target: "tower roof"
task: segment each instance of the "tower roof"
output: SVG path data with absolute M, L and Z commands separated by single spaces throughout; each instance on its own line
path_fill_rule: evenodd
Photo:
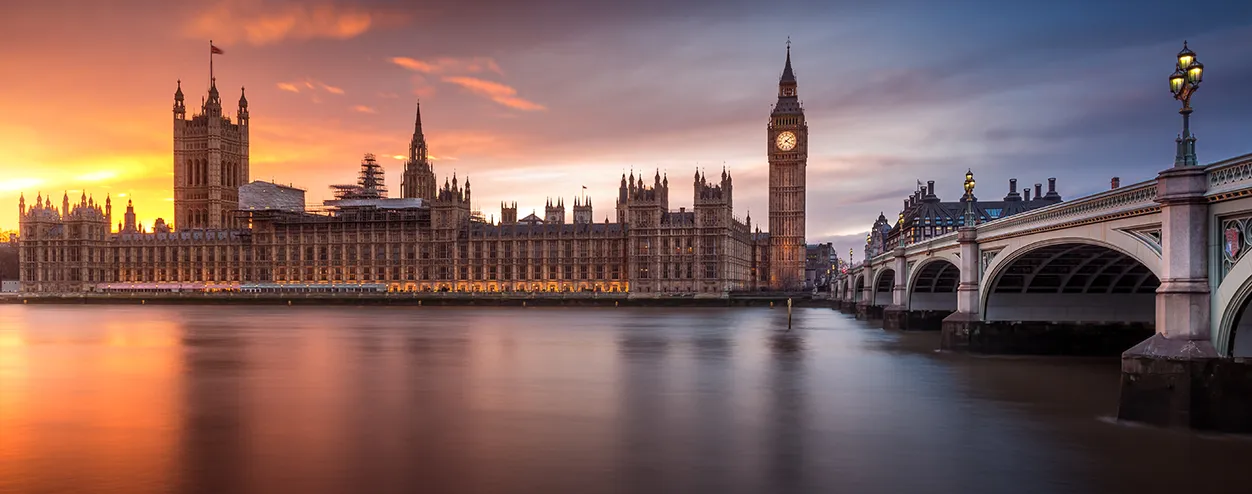
M 785 64 L 783 72 L 780 78 L 780 83 L 796 83 L 796 79 L 793 72 L 790 55 L 790 41 L 787 42 L 787 51 Z
M 418 100 L 416 108 L 415 125 L 414 135 L 417 136 L 422 135 L 422 127 L 420 109 L 420 100 Z

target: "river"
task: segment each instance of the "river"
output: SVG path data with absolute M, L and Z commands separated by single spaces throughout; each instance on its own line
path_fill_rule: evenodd
M 886 332 L 827 309 L 798 309 L 790 331 L 782 308 L 451 308 L 187 306 L 0 306 L 0 492 L 210 493 L 345 492 L 566 493 L 822 493 L 845 492 L 944 493 L 1151 493 L 1252 492 L 1252 439 L 1117 424 L 1118 360 L 971 356 L 937 352 L 938 334 Z

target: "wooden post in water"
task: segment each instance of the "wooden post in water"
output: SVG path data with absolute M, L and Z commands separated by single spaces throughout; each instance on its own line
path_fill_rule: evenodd
M 788 325 L 787 327 L 789 331 L 792 326 L 792 299 L 788 297 L 787 301 L 788 315 Z

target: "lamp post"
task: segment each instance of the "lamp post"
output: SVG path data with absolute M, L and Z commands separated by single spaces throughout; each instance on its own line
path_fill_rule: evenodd
M 971 227 L 975 226 L 975 220 L 973 210 L 973 205 L 974 197 L 973 193 L 976 183 L 971 169 L 967 169 L 967 173 L 965 177 L 964 185 L 966 203 L 967 203 L 964 226 Z
M 1177 54 L 1176 69 L 1169 79 L 1170 90 L 1176 99 L 1182 102 L 1182 107 L 1179 112 L 1183 118 L 1183 129 L 1181 135 L 1176 139 L 1177 147 L 1175 162 L 1175 167 L 1196 166 L 1197 162 L 1195 151 L 1195 138 L 1189 131 L 1189 117 L 1193 110 L 1189 104 L 1192 96 L 1197 90 L 1202 80 L 1204 65 L 1198 61 L 1196 54 L 1189 49 L 1184 40 L 1184 49 Z
M 897 243 L 899 247 L 903 247 L 906 245 L 906 241 L 903 230 L 904 217 L 904 213 L 905 212 L 901 211 L 898 217 L 897 225 L 896 223 L 894 230 L 897 237 Z

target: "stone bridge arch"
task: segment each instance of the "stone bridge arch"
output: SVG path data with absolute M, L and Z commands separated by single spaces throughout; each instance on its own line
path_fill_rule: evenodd
M 1224 355 L 1230 357 L 1252 357 L 1252 260 L 1250 255 L 1241 255 L 1224 277 L 1213 294 L 1213 343 L 1215 348 Z
M 1061 237 L 1038 243 L 1006 246 L 988 265 L 980 283 L 980 313 L 984 321 L 1030 321 L 1096 323 L 1129 322 L 1151 327 L 1155 321 L 1155 291 L 1160 283 L 1160 256 L 1143 254 L 1143 246 L 1127 236 L 1123 242 L 1076 237 Z
M 865 283 L 865 275 L 859 273 L 854 276 L 851 285 L 852 289 L 851 296 L 851 300 L 855 302 L 861 302 L 864 293 Z
M 870 303 L 875 306 L 884 307 L 892 305 L 892 294 L 894 286 L 895 276 L 895 272 L 893 268 L 885 267 L 875 271 L 874 276 L 873 297 Z
M 907 310 L 924 310 L 957 311 L 956 287 L 959 283 L 959 260 L 943 256 L 936 256 L 923 259 L 913 266 L 907 280 L 904 305 Z

